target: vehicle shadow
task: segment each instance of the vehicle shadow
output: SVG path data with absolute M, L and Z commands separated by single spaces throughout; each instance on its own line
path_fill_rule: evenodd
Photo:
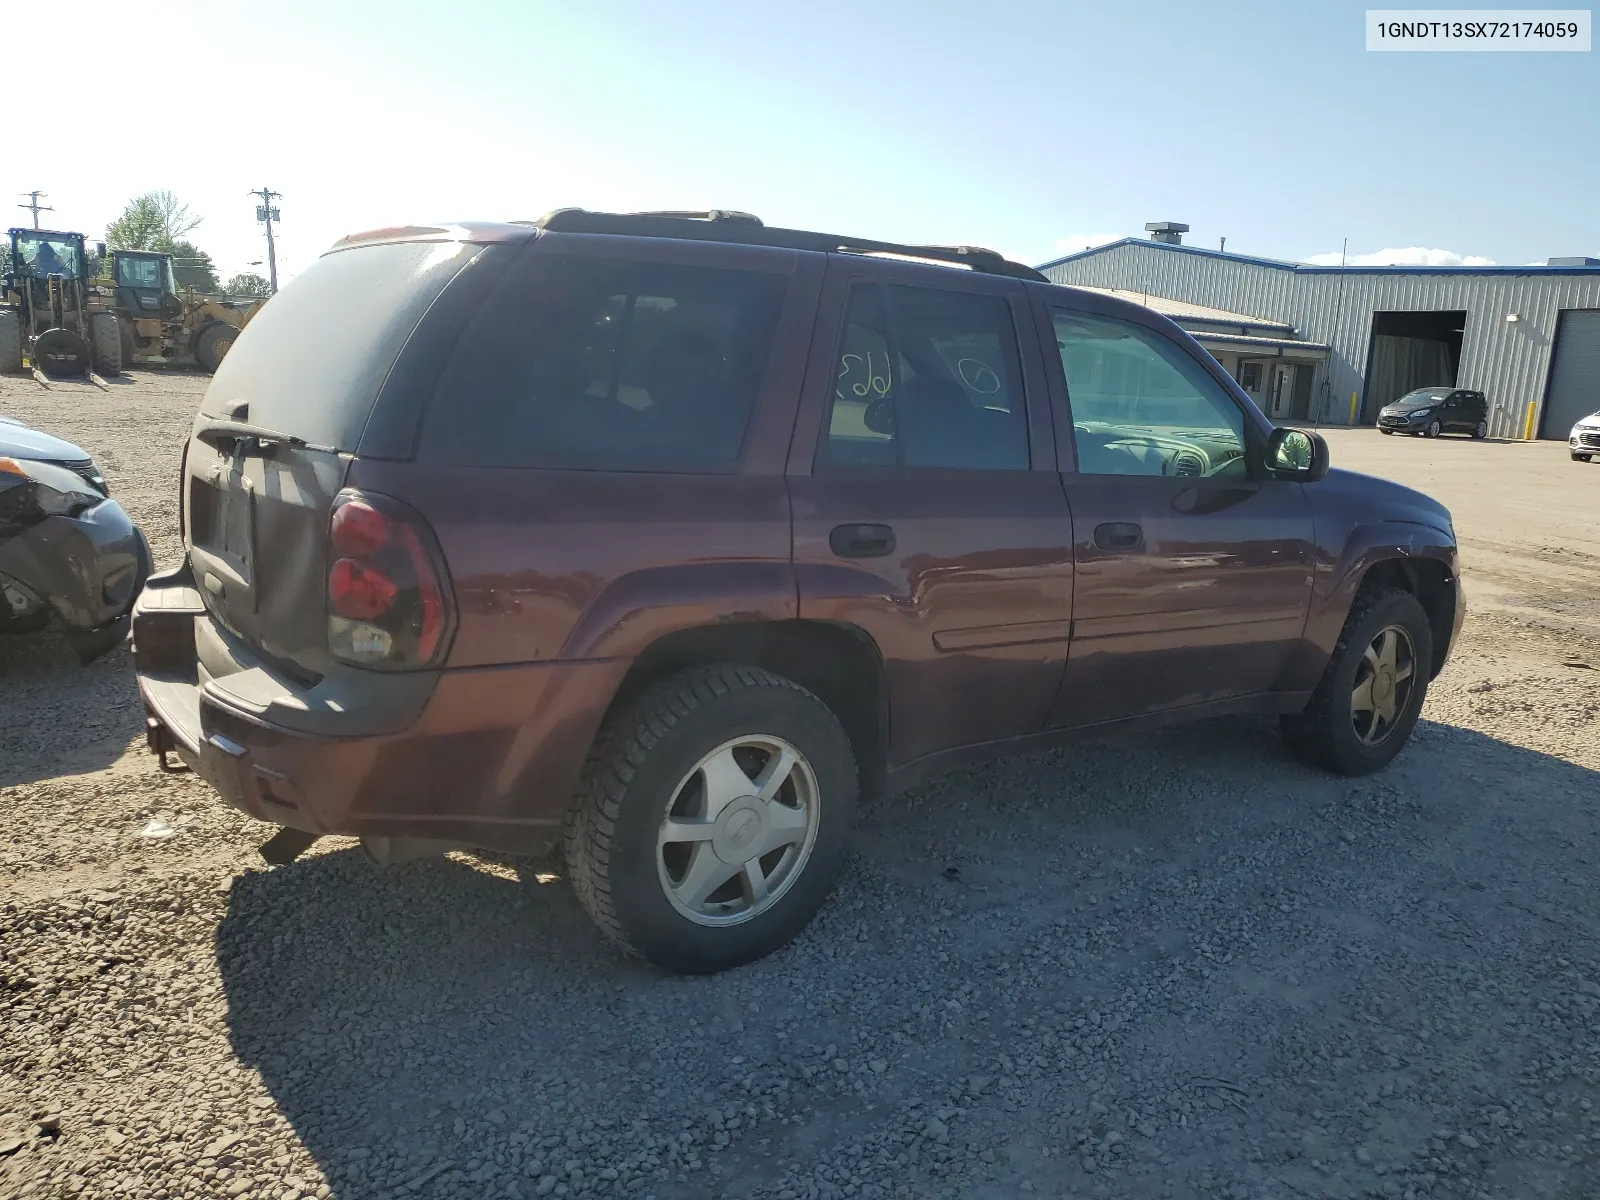
M 6 695 L 6 724 L 0 731 L 0 788 L 103 769 L 121 757 L 130 741 L 143 733 L 143 709 L 129 698 L 138 695 L 131 652 L 125 643 L 84 667 L 67 637 L 55 628 L 36 633 L 0 636 L 0 687 Z
M 1336 779 L 1297 764 L 1282 750 L 1269 720 L 1223 719 L 1133 739 L 1100 741 L 950 774 L 873 806 L 861 817 L 853 860 L 832 900 L 793 945 L 761 962 L 711 978 L 674 978 L 620 955 L 599 938 L 551 863 L 459 857 L 379 868 L 354 851 L 335 851 L 236 879 L 215 937 L 232 1050 L 260 1079 L 340 1200 L 386 1195 L 534 1195 L 541 1177 L 615 1158 L 617 1195 L 637 1172 L 637 1194 L 673 1198 L 737 1193 L 776 1182 L 776 1157 L 830 1149 L 893 1122 L 907 1095 L 944 1096 L 974 1069 L 979 1038 L 1031 1055 L 1021 1015 L 1092 1005 L 1197 953 L 1218 915 L 1170 904 L 1175 889 L 1199 890 L 1281 932 L 1252 945 L 1251 979 L 1297 970 L 1317 938 L 1332 936 L 1357 968 L 1316 978 L 1317 1003 L 1337 1008 L 1385 984 L 1376 954 L 1463 955 L 1510 970 L 1552 938 L 1596 946 L 1581 872 L 1544 874 L 1550 857 L 1586 857 L 1600 842 L 1592 827 L 1575 835 L 1570 814 L 1600 793 L 1600 773 L 1471 731 L 1423 722 L 1405 756 L 1386 772 L 1362 780 Z M 1285 1104 L 1304 1090 L 1262 1024 L 1325 1020 L 1304 994 L 1235 988 L 1225 973 L 1206 985 L 1221 1005 L 1214 1036 L 1174 1041 L 1158 1010 L 1126 1018 L 1121 1036 L 1159 1044 L 1146 1069 L 1177 1087 L 1196 1075 L 1252 1077 Z M 844 1053 L 860 1038 L 896 1049 L 867 1101 L 797 1074 L 789 1056 L 836 1045 Z M 703 1116 L 753 1112 L 718 1151 L 669 1171 L 659 1148 L 686 1131 L 713 1136 Z M 923 1001 L 945 1010 L 965 979 L 976 1025 L 952 1017 L 907 1040 Z M 1084 949 L 1075 970 L 998 967 L 1074 941 Z M 1421 912 L 1443 900 L 1473 940 L 1428 940 Z M 1088 1183 L 1072 1164 L 1053 1159 L 1033 1166 L 1044 1190 Z M 1312 862 L 1320 874 L 1302 932 L 1286 916 Z M 781 1100 L 762 1099 L 748 1081 L 771 1071 L 793 1081 Z M 762 1103 L 799 1113 L 790 1125 L 758 1114 Z M 1239 1046 L 1240 1061 L 1214 1062 L 1221 1045 Z

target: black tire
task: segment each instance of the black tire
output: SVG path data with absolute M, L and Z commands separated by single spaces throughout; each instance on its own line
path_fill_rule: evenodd
M 19 314 L 13 309 L 0 309 L 0 374 L 21 374 L 23 369 L 23 344 L 22 329 Z
M 568 875 L 581 905 L 610 940 L 668 970 L 696 974 L 713 973 L 758 959 L 785 945 L 801 931 L 829 895 L 844 864 L 858 794 L 858 774 L 849 739 L 833 713 L 817 697 L 794 682 L 749 665 L 717 664 L 683 671 L 653 685 L 607 720 L 591 751 L 566 825 L 565 854 Z M 710 926 L 691 921 L 670 900 L 658 870 L 657 835 L 673 804 L 675 791 L 704 755 L 732 740 L 746 735 L 782 738 L 803 755 L 817 783 L 816 836 L 793 881 L 766 909 L 738 924 Z
M 113 376 L 121 373 L 123 364 L 123 339 L 120 321 L 113 312 L 93 312 L 88 315 L 88 322 L 94 370 L 100 374 Z
M 1436 418 L 1429 422 L 1424 432 L 1424 436 L 1431 439 L 1439 437 L 1442 432 L 1442 423 Z
M 1304 761 L 1342 775 L 1361 776 L 1384 768 L 1407 743 L 1425 698 L 1433 659 L 1432 632 L 1426 613 L 1414 595 L 1398 588 L 1367 588 L 1358 593 L 1322 678 L 1305 711 L 1280 717 L 1281 730 L 1291 750 Z M 1365 650 L 1382 631 L 1394 624 L 1403 627 L 1414 648 L 1413 684 L 1390 731 L 1375 745 L 1365 744 L 1357 735 L 1352 718 L 1351 696 Z
M 219 321 L 205 327 L 198 336 L 194 351 L 197 364 L 208 373 L 214 373 L 236 338 L 238 331 L 232 326 Z
M 1380 428 L 1379 432 L 1386 436 L 1392 436 L 1393 432 L 1392 430 L 1385 428 Z
M 128 372 L 132 366 L 138 349 L 136 339 L 129 322 L 119 320 L 122 346 L 122 368 L 124 373 Z
M 1486 439 L 1488 435 L 1488 425 L 1486 421 L 1480 420 L 1475 427 L 1473 431 L 1473 437 L 1478 440 Z
M 1573 452 L 1571 455 L 1572 460 L 1586 463 L 1591 461 L 1592 456 L 1588 453 L 1583 453 Z

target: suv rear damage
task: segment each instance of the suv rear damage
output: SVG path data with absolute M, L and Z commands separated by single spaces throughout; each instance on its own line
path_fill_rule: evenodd
M 605 215 L 565 209 L 531 224 L 406 227 L 346 238 L 261 310 L 218 369 L 192 430 L 183 473 L 184 564 L 151 580 L 135 611 L 135 650 L 152 751 L 199 771 L 229 803 L 281 828 L 264 853 L 285 862 L 321 834 L 353 834 L 386 862 L 461 846 L 534 853 L 559 841 L 579 900 L 611 939 L 673 970 L 714 971 L 770 953 L 805 927 L 841 870 L 856 803 L 955 763 L 1046 747 L 1087 733 L 1232 712 L 1279 713 L 1290 748 L 1307 760 L 1349 775 L 1381 769 L 1404 744 L 1463 619 L 1454 533 L 1441 505 L 1399 486 L 1331 469 L 1318 434 L 1274 428 L 1187 333 L 1144 307 L 1047 283 L 1036 271 L 974 247 L 916 247 L 769 227 L 742 213 Z

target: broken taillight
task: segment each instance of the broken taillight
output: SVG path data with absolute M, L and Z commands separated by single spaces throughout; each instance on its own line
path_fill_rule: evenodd
M 389 497 L 346 488 L 336 496 L 330 516 L 327 588 L 327 633 L 330 652 L 344 662 L 377 669 L 414 669 L 438 664 L 447 649 L 454 617 L 446 571 L 434 536 L 420 513 Z

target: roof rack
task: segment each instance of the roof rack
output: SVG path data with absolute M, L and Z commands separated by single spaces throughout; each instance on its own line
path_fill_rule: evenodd
M 627 214 L 594 212 L 577 208 L 562 208 L 531 221 L 513 222 L 548 231 L 646 236 L 750 244 L 812 251 L 886 255 L 929 260 L 963 266 L 978 272 L 1040 282 L 1050 282 L 1041 272 L 982 247 L 909 245 L 815 232 L 766 226 L 753 214 L 728 210 L 649 212 Z

